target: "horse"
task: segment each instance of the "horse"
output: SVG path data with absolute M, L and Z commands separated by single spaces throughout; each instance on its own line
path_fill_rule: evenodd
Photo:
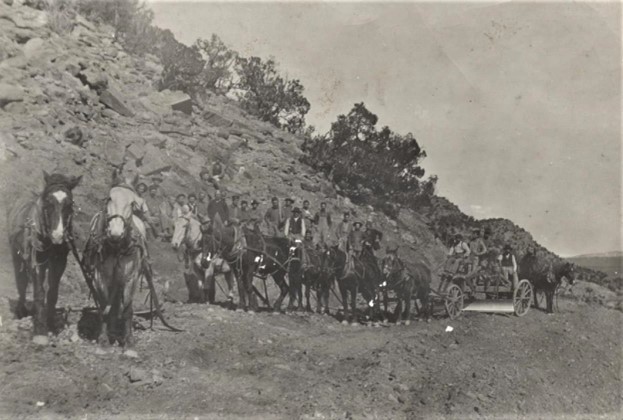
M 228 302 L 233 303 L 232 287 L 233 283 L 233 273 L 230 267 L 216 254 L 216 250 L 208 251 L 207 246 L 208 237 L 204 236 L 201 222 L 191 215 L 178 217 L 174 223 L 174 231 L 171 244 L 175 251 L 184 246 L 184 258 L 186 271 L 183 273 L 189 294 L 188 303 L 215 303 L 215 276 L 216 272 L 224 274 L 228 287 Z
M 55 320 L 56 306 L 60 281 L 66 267 L 69 245 L 72 235 L 72 220 L 74 209 L 72 190 L 80 183 L 82 176 L 74 177 L 57 173 L 49 174 L 43 170 L 45 185 L 40 195 L 19 200 L 8 211 L 9 242 L 11 249 L 16 283 L 19 297 L 15 313 L 18 318 L 26 316 L 26 293 L 29 281 L 33 284 L 34 315 L 33 322 L 33 338 L 39 336 L 39 342 L 47 341 L 47 332 L 56 330 Z M 44 284 L 47 276 L 47 300 L 44 292 Z
M 374 318 L 376 312 L 377 294 L 379 281 L 378 280 L 382 275 L 373 251 L 380 249 L 380 242 L 383 236 L 380 231 L 373 229 L 369 229 L 365 232 L 362 250 L 360 256 L 352 256 L 353 260 L 352 271 L 346 267 L 344 271 L 338 278 L 338 286 L 340 290 L 344 312 L 344 323 L 354 323 L 354 316 L 356 312 L 356 298 L 359 291 L 368 304 L 371 313 L 371 317 Z M 340 249 L 335 249 L 338 261 L 346 260 L 346 255 Z M 351 312 L 349 315 L 348 306 L 348 295 L 350 293 Z
M 174 331 L 181 331 L 170 326 L 162 316 L 153 282 L 151 267 L 148 262 L 148 255 L 145 226 L 143 222 L 135 213 L 146 210 L 144 203 L 127 181 L 120 180 L 116 170 L 113 174 L 113 186 L 110 191 L 104 210 L 96 214 L 91 221 L 89 237 L 85 245 L 83 255 L 83 264 L 88 277 L 93 280 L 95 293 L 93 297 L 101 313 L 102 327 L 97 341 L 102 347 L 117 342 L 123 347 L 130 348 L 134 346 L 134 341 L 132 320 L 133 316 L 133 298 L 137 287 L 143 278 L 147 280 L 151 297 L 154 301 L 156 314 L 165 326 Z
M 416 263 L 411 270 L 408 270 L 401 259 L 397 255 L 397 250 L 387 250 L 385 258 L 382 260 L 381 267 L 384 279 L 380 286 L 383 295 L 385 311 L 387 312 L 387 294 L 388 290 L 393 290 L 396 294 L 398 302 L 395 309 L 394 314 L 396 317 L 396 324 L 400 324 L 404 320 L 405 325 L 410 325 L 411 301 L 414 298 L 421 301 L 422 309 L 417 308 L 417 302 L 415 302 L 416 309 L 419 315 L 425 315 L 429 321 L 432 310 L 431 303 L 429 301 L 431 278 L 431 270 L 425 265 L 421 263 Z
M 322 254 L 318 249 L 300 244 L 292 244 L 289 249 L 289 266 L 288 275 L 290 286 L 290 301 L 289 308 L 293 309 L 293 300 L 298 300 L 298 310 L 303 311 L 303 286 L 305 286 L 305 298 L 306 302 L 305 309 L 308 312 L 312 312 L 310 301 L 310 297 L 311 289 L 316 289 L 317 293 L 317 312 L 321 313 L 320 294 L 320 288 L 321 276 L 324 274 L 322 270 Z M 328 289 L 327 291 L 327 311 L 328 309 Z M 302 248 L 304 247 L 305 255 Z
M 539 300 L 537 296 L 539 292 L 544 292 L 546 300 L 546 312 L 550 314 L 554 312 L 554 302 L 557 291 L 561 284 L 563 279 L 567 279 L 570 285 L 573 285 L 576 279 L 575 265 L 571 263 L 562 261 L 555 263 L 548 263 L 536 257 L 534 254 L 528 253 L 522 259 L 519 264 L 519 278 L 526 278 L 532 283 L 534 296 L 535 307 L 539 309 Z

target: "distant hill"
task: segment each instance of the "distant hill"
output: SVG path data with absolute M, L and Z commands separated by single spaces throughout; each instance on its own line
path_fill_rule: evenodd
M 623 272 L 623 252 L 619 251 L 614 251 L 612 252 L 597 254 L 589 254 L 572 257 L 566 259 L 579 265 L 587 268 L 604 272 L 609 276 L 621 276 Z

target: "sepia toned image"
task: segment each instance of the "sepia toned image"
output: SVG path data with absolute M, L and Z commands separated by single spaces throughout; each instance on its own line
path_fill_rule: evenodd
M 622 116 L 622 18 L 620 2 L 421 1 L 0 0 L 0 237 L 0 419 L 618 419 L 623 415 L 621 326 L 623 321 Z

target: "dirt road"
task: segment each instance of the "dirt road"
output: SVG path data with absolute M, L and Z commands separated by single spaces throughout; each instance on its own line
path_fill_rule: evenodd
M 155 331 L 138 331 L 137 358 L 127 357 L 117 348 L 105 351 L 76 335 L 77 312 L 70 316 L 71 325 L 46 348 L 36 348 L 30 341 L 29 320 L 9 320 L 5 301 L 2 305 L 3 324 L 0 330 L 1 369 L 0 412 L 6 418 L 57 416 L 81 418 L 119 417 L 178 418 L 372 418 L 511 417 L 546 418 L 563 415 L 616 418 L 621 412 L 621 312 L 586 303 L 562 302 L 560 314 L 550 316 L 534 309 L 524 318 L 498 315 L 468 314 L 453 322 L 440 315 L 430 323 L 417 322 L 409 326 L 343 326 L 332 317 L 304 314 L 277 315 L 265 312 L 250 314 L 212 306 L 167 303 L 165 312 L 172 324 L 185 328 L 183 333 L 167 332 L 157 322 Z M 1 273 L 4 291 L 12 281 L 4 264 Z

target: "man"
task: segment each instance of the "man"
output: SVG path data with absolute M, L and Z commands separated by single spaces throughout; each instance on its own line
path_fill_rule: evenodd
M 317 247 L 314 241 L 313 235 L 311 230 L 306 230 L 303 242 L 306 249 L 313 249 Z
M 239 195 L 233 195 L 230 210 L 230 220 L 234 223 L 240 224 L 240 211 L 239 202 L 240 198 Z
M 282 214 L 281 210 L 279 206 L 279 201 L 277 197 L 273 197 L 271 200 L 271 208 L 267 209 L 267 210 L 264 216 L 264 220 L 266 223 L 268 230 L 268 235 L 276 237 L 280 236 L 279 228 L 282 222 Z
M 259 230 L 259 225 L 262 221 L 262 217 L 261 213 L 259 209 L 259 202 L 254 198 L 251 203 L 251 208 L 249 211 L 249 219 L 248 224 L 249 228 L 251 228 L 255 230 Z
M 151 178 L 152 182 L 152 185 L 156 187 L 156 196 L 162 199 L 165 195 L 163 190 L 162 189 L 161 185 L 163 181 L 163 178 L 159 175 L 155 175 Z
M 281 226 L 279 227 L 283 227 L 283 224 L 292 216 L 292 212 L 293 208 L 292 206 L 294 202 L 295 201 L 290 198 L 286 198 L 285 200 L 285 204 L 282 210 L 282 217 Z
M 304 200 L 303 203 L 302 214 L 307 223 L 308 227 L 309 225 L 310 227 L 313 222 L 313 217 L 310 208 L 310 201 L 308 200 Z
M 162 228 L 160 214 L 160 208 L 163 198 L 157 195 L 157 185 L 150 185 L 148 191 L 148 195 L 144 198 L 150 211 L 151 216 L 154 218 L 154 226 L 161 235 L 162 233 Z
M 474 229 L 473 232 L 472 239 L 469 245 L 470 251 L 471 260 L 470 265 L 470 274 L 478 270 L 479 266 L 482 262 L 481 259 L 487 253 L 487 248 L 482 237 L 482 233 L 480 229 Z
M 170 241 L 172 237 L 174 231 L 175 209 L 176 202 L 174 197 L 172 195 L 164 198 L 160 205 L 159 209 L 160 215 L 160 223 L 163 237 L 163 241 Z
M 301 250 L 301 261 L 304 267 L 308 265 L 307 255 L 303 246 L 303 242 L 306 232 L 305 220 L 302 216 L 301 210 L 296 206 L 292 211 L 291 216 L 285 221 L 284 232 L 285 237 L 289 239 L 291 244 L 293 244 Z
M 218 189 L 211 175 L 209 170 L 207 168 L 203 168 L 200 172 L 200 178 L 202 182 L 204 191 L 210 201 L 214 195 L 216 189 Z
M 497 258 L 501 266 L 503 275 L 506 280 L 512 279 L 513 290 L 515 290 L 518 284 L 517 265 L 515 257 L 512 251 L 512 247 L 508 244 L 506 244 L 503 249 L 502 254 Z
M 216 215 L 218 215 L 222 223 L 225 223 L 229 221 L 229 211 L 228 206 L 224 198 L 221 190 L 216 190 L 214 200 L 211 200 L 208 206 L 207 210 L 208 216 L 211 220 L 215 220 Z
M 224 169 L 219 161 L 215 161 L 212 167 L 212 176 L 217 182 L 221 180 L 224 175 Z
M 361 231 L 362 223 L 358 221 L 355 221 L 352 226 L 352 228 L 347 237 L 346 247 L 347 251 L 346 251 L 345 274 L 354 270 L 354 257 L 360 257 L 363 247 L 364 233 L 365 232 Z
M 238 216 L 239 222 L 241 226 L 248 226 L 248 225 L 250 218 L 250 211 L 248 207 L 248 201 L 243 199 L 240 203 L 239 215 Z
M 446 263 L 446 270 L 453 274 L 453 275 L 457 273 L 462 263 L 466 262 L 471 252 L 469 247 L 464 241 L 462 235 L 457 234 L 453 243 L 448 253 L 448 259 Z
M 206 192 L 202 191 L 199 191 L 197 197 L 197 201 L 196 205 L 197 209 L 197 215 L 199 219 L 199 220 L 203 220 L 205 217 L 208 203 L 207 196 Z
M 136 189 L 136 193 L 142 198 L 144 198 L 146 194 L 148 188 L 146 184 L 142 182 L 141 182 L 137 184 Z
M 175 204 L 174 205 L 173 213 L 174 221 L 175 223 L 175 220 L 183 215 L 182 208 L 182 206 L 186 205 L 186 195 L 182 193 L 181 193 L 177 195 Z
M 314 221 L 318 230 L 318 235 L 317 242 L 321 244 L 326 245 L 330 240 L 330 233 L 332 225 L 331 214 L 327 211 L 326 206 L 326 202 L 320 202 L 320 211 L 315 214 Z
M 352 228 L 350 221 L 350 212 L 344 212 L 343 216 L 343 220 L 337 225 L 336 232 L 336 236 L 338 244 L 338 248 L 343 252 L 347 253 L 347 246 L 348 236 Z
M 192 193 L 188 195 L 188 202 L 187 204 L 190 210 L 191 214 L 197 216 L 198 212 L 197 205 L 197 198 L 196 194 Z

